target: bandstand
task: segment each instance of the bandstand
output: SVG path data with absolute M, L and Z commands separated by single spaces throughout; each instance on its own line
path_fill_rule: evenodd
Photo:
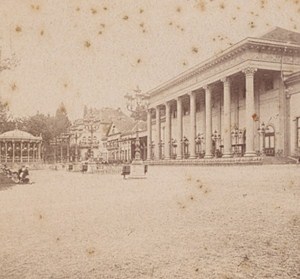
M 41 161 L 41 152 L 42 138 L 34 136 L 32 134 L 16 129 L 15 130 L 6 132 L 0 135 L 0 159 L 1 163 L 30 163 L 37 162 Z

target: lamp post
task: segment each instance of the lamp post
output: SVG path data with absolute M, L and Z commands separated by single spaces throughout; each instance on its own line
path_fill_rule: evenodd
M 268 130 L 268 129 L 265 125 L 263 121 L 258 129 L 259 134 L 260 132 L 262 143 L 262 148 L 261 155 L 264 156 L 265 156 L 265 134 Z
M 203 146 L 202 146 L 204 143 L 204 138 L 203 134 L 198 134 L 196 138 L 195 139 L 196 146 L 197 148 L 196 152 L 197 152 L 199 158 L 203 157 L 202 156 Z
M 99 125 L 98 120 L 97 120 L 94 118 L 87 118 L 89 119 L 84 119 L 84 121 L 85 129 L 89 132 L 90 132 L 91 135 L 90 146 L 89 158 L 92 162 L 94 159 L 93 152 L 94 142 L 94 138 L 93 140 L 94 134 L 94 132 L 98 130 L 99 129 Z
M 219 133 L 215 130 L 212 135 L 212 140 L 214 141 L 215 145 L 215 156 L 217 159 L 218 155 L 219 150 L 220 151 L 218 147 L 220 146 L 218 144 L 221 138 L 220 134 L 217 134 Z
M 127 93 L 125 96 L 127 108 L 128 111 L 131 112 L 137 122 L 136 127 L 135 153 L 134 157 L 135 157 L 132 163 L 132 167 L 131 176 L 133 178 L 144 178 L 144 171 L 143 162 L 141 159 L 140 150 L 139 127 L 139 121 L 142 119 L 146 112 L 149 104 L 149 95 L 147 94 L 142 93 L 140 89 L 138 88 L 133 92 L 135 93 L 131 94 Z

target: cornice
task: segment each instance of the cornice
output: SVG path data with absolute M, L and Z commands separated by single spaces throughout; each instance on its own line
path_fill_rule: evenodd
M 260 51 L 280 53 L 285 54 L 300 53 L 300 45 L 282 42 L 263 39 L 251 38 L 247 38 L 234 45 L 221 53 L 210 58 L 197 65 L 173 78 L 153 89 L 147 92 L 150 96 L 154 96 L 185 81 L 186 81 L 197 75 L 198 75 L 215 66 L 222 63 L 250 50 L 256 51 Z

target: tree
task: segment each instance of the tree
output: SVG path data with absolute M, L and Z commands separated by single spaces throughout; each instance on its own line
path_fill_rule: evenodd
M 71 124 L 68 118 L 66 109 L 63 103 L 62 102 L 56 112 L 56 115 L 55 115 L 53 128 L 54 136 L 58 136 L 63 133 L 66 133 L 68 130 Z

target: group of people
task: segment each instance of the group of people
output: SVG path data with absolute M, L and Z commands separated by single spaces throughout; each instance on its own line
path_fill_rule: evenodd
M 0 168 L 1 172 L 11 179 L 16 183 L 25 184 L 29 183 L 29 173 L 28 166 L 23 166 L 17 171 L 13 171 L 9 169 L 6 165 L 2 165 Z

